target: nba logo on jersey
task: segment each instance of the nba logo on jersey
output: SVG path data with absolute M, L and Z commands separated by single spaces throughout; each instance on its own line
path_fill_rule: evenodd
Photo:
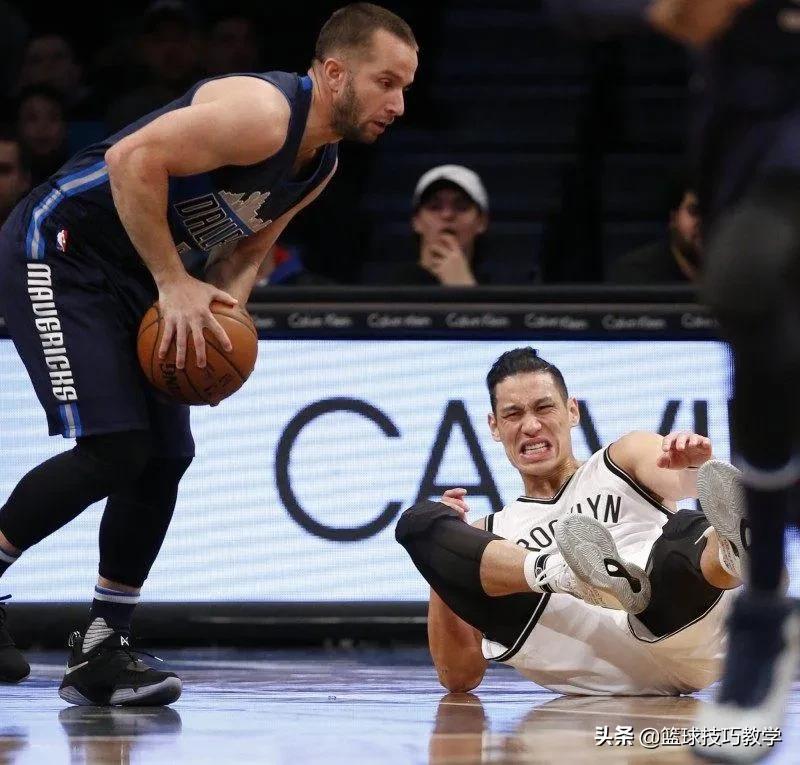
M 65 229 L 63 229 L 58 232 L 56 239 L 57 248 L 62 252 L 66 252 L 67 248 L 68 240 L 68 231 Z

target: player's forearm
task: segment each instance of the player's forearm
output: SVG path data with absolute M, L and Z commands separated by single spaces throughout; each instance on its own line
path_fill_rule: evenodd
M 166 169 L 142 147 L 126 150 L 117 145 L 105 153 L 113 199 L 121 221 L 131 241 L 160 289 L 185 279 L 187 274 L 178 254 L 169 229 L 166 216 L 168 193 L 168 175 Z
M 428 627 L 429 647 L 441 684 L 450 691 L 468 691 L 480 684 L 488 664 L 481 651 L 481 633 L 454 614 L 435 592 L 431 591 L 428 618 Z
M 260 262 L 259 258 L 244 257 L 237 248 L 231 252 L 220 256 L 211 261 L 205 270 L 205 281 L 223 290 L 238 300 L 240 305 L 245 305 L 257 280 Z

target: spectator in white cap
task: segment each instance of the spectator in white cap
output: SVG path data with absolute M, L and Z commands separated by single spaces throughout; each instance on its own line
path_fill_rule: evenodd
M 472 286 L 486 281 L 477 269 L 476 250 L 481 236 L 487 230 L 489 207 L 488 195 L 480 178 L 475 172 L 464 166 L 449 164 L 435 167 L 424 173 L 417 183 L 412 200 L 413 207 L 412 226 L 419 239 L 418 261 L 400 270 L 395 276 L 394 283 L 426 285 Z

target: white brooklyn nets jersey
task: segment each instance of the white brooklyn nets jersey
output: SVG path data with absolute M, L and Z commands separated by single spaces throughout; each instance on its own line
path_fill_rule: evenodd
M 725 592 L 704 615 L 674 634 L 655 639 L 636 619 L 623 612 L 592 606 L 568 594 L 544 594 L 519 639 L 510 647 L 484 639 L 483 651 L 486 658 L 508 663 L 539 685 L 559 693 L 600 694 L 673 694 L 693 692 L 717 680 L 724 654 L 725 618 L 731 594 Z M 536 553 L 558 552 L 554 537 L 554 526 L 562 516 L 577 512 L 590 515 L 608 527 L 623 558 L 645 568 L 652 547 L 671 513 L 613 462 L 606 449 L 594 454 L 561 488 L 552 499 L 543 500 L 521 497 L 487 519 L 487 529 Z

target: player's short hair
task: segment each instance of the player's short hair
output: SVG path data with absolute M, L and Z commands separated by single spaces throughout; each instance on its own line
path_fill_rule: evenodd
M 334 12 L 323 26 L 318 36 L 315 47 L 315 58 L 319 61 L 323 61 L 331 55 L 345 51 L 365 50 L 369 47 L 373 35 L 377 30 L 382 29 L 398 38 L 416 50 L 418 46 L 413 32 L 408 24 L 401 18 L 392 12 L 378 5 L 360 2 L 347 5 Z
M 564 401 L 568 400 L 568 391 L 563 375 L 559 369 L 539 356 L 537 350 L 531 347 L 522 347 L 505 352 L 495 361 L 487 375 L 486 381 L 489 392 L 492 411 L 496 411 L 496 386 L 505 379 L 518 374 L 542 372 L 551 375 Z

